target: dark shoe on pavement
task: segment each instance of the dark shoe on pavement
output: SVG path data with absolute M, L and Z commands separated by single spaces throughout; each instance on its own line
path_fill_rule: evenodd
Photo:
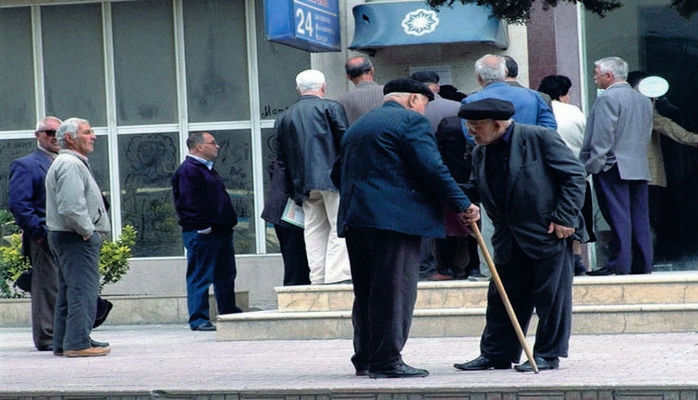
M 90 340 L 90 346 L 93 347 L 108 347 L 111 345 L 107 342 L 102 342 L 94 340 L 91 337 Z
M 37 351 L 53 351 L 53 345 L 51 344 L 47 344 L 49 345 L 45 345 L 37 347 Z
M 603 276 L 614 275 L 615 271 L 607 267 L 601 267 L 603 268 L 597 270 L 587 271 L 586 274 L 590 276 Z
M 373 379 L 386 378 L 404 378 L 421 377 L 425 377 L 429 375 L 429 373 L 427 370 L 415 368 L 403 363 L 399 366 L 392 369 L 387 370 L 383 370 L 369 371 L 368 376 Z
M 486 370 L 493 369 L 498 370 L 511 369 L 511 363 L 507 362 L 497 361 L 491 360 L 481 355 L 475 359 L 464 363 L 458 364 L 454 364 L 454 368 L 465 371 L 471 371 Z
M 109 314 L 113 307 L 113 303 L 100 297 L 98 299 L 98 304 L 97 315 L 93 324 L 93 328 L 97 328 L 105 322 Z
M 368 369 L 358 369 L 358 367 L 355 371 L 356 376 L 368 376 L 369 374 L 369 373 Z
M 533 356 L 539 371 L 546 370 L 551 370 L 559 368 L 559 358 L 555 357 L 546 358 L 535 356 Z M 533 367 L 530 362 L 531 361 L 527 361 L 522 364 L 514 366 L 514 369 L 519 372 L 532 372 L 534 371 Z
M 110 348 L 106 347 L 90 347 L 90 348 L 79 350 L 68 350 L 63 353 L 66 357 L 87 357 L 104 356 L 110 353 Z
M 216 331 L 217 329 L 215 325 L 214 326 L 211 322 L 207 322 L 204 324 L 200 325 L 196 327 L 192 327 L 191 330 L 194 331 Z

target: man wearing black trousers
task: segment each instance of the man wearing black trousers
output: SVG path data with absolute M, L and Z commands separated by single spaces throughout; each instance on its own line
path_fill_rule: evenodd
M 410 79 L 397 79 L 384 85 L 385 101 L 383 105 L 359 118 L 346 132 L 341 141 L 340 158 L 332 175 L 341 193 L 337 232 L 346 238 L 350 261 L 355 298 L 352 317 L 354 329 L 354 354 L 352 359 L 357 375 L 367 375 L 373 378 L 427 377 L 429 371 L 411 367 L 403 362 L 401 354 L 409 333 L 417 291 L 421 237 L 444 237 L 442 204 L 447 202 L 464 225 L 479 218 L 479 209 L 468 200 L 442 163 L 428 119 L 423 115 L 426 104 L 435 96 L 423 83 Z

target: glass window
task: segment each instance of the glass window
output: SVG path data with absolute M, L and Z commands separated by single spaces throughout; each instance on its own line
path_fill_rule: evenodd
M 177 100 L 174 43 L 173 10 L 169 1 L 131 1 L 112 3 L 117 113 L 118 124 L 123 125 L 173 123 L 177 122 Z
M 252 165 L 251 138 L 249 130 L 211 131 L 220 147 L 219 154 L 215 161 L 214 166 L 224 181 L 226 188 L 231 196 L 233 205 L 238 216 L 238 224 L 235 228 L 234 241 L 236 254 L 253 254 L 257 251 L 255 239 L 255 224 L 257 217 L 254 212 L 254 199 Z
M 0 130 L 7 130 L 34 129 L 36 116 L 34 82 L 30 9 L 27 6 L 23 8 L 0 8 L 0 52 L 3 56 L 0 59 Z
M 596 98 L 596 87 L 593 80 L 594 61 L 607 56 L 619 56 L 629 63 L 629 71 L 642 71 L 650 75 L 659 75 L 669 82 L 669 91 L 654 103 L 656 110 L 692 132 L 698 131 L 698 105 L 695 101 L 695 93 L 698 88 L 698 77 L 690 73 L 698 63 L 698 18 L 686 19 L 678 15 L 667 0 L 647 0 L 640 2 L 625 2 L 623 7 L 610 13 L 604 18 L 587 13 L 585 17 L 586 53 L 587 76 L 582 79 L 588 86 L 590 106 Z M 684 145 L 662 135 L 660 139 L 667 184 L 665 188 L 649 182 L 650 220 L 653 238 L 655 271 L 694 269 L 698 251 L 695 244 L 698 240 L 698 231 L 692 228 L 698 224 L 698 215 L 691 206 L 698 201 L 698 148 Z M 605 261 L 604 238 L 608 233 L 608 227 L 603 224 L 597 227 L 601 244 L 597 246 L 598 260 Z
M 106 112 L 101 7 L 98 3 L 93 5 L 51 6 L 42 8 L 42 31 L 44 59 L 45 93 L 47 114 L 67 118 L 74 116 L 89 119 L 93 126 L 106 126 Z M 81 29 L 66 29 L 66 21 Z
M 0 140 L 0 171 L 4 172 L 0 174 L 0 209 L 7 209 L 9 205 L 8 191 L 9 185 L 9 171 L 10 163 L 16 159 L 27 155 L 34 151 L 37 147 L 37 141 L 32 138 L 30 139 Z
M 264 170 L 263 182 L 265 197 L 268 192 L 270 183 L 270 172 L 269 167 L 271 162 L 276 156 L 276 152 L 274 146 L 275 132 L 273 128 L 262 129 L 262 155 Z M 279 243 L 274 230 L 273 224 L 265 221 L 265 233 L 266 237 L 267 253 L 280 253 Z
M 258 33 L 257 37 L 258 61 L 258 68 L 261 114 L 261 119 L 276 119 L 280 113 L 296 101 L 298 96 L 295 87 L 295 76 L 300 72 L 310 67 L 310 56 L 308 52 L 272 42 L 266 40 L 264 34 L 264 24 L 263 7 L 261 3 L 257 8 L 257 21 Z
M 245 4 L 241 1 L 215 0 L 190 0 L 184 2 L 184 23 L 185 37 L 187 89 L 189 122 L 204 122 L 249 119 L 249 96 L 247 58 L 246 53 Z
M 179 164 L 179 149 L 178 134 L 174 132 L 160 133 L 125 135 L 120 135 L 118 139 L 122 213 L 122 225 L 133 225 L 137 232 L 137 241 L 132 251 L 135 257 L 159 256 L 181 256 L 185 253 L 172 197 L 171 178 Z
M 103 194 L 108 202 L 111 203 L 111 194 L 109 160 L 109 147 L 107 135 L 99 135 L 95 143 L 94 151 L 88 155 L 91 170 Z M 110 214 L 113 215 L 115 211 L 110 209 Z

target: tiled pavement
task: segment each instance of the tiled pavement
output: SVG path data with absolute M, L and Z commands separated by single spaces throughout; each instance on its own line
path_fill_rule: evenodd
M 349 358 L 353 352 L 350 340 L 264 341 L 217 342 L 214 333 L 189 331 L 186 325 L 104 326 L 93 332 L 93 339 L 111 342 L 112 353 L 105 357 L 74 359 L 53 356 L 50 352 L 37 352 L 32 348 L 30 328 L 0 328 L 0 399 L 197 399 L 286 399 L 290 400 L 343 399 L 469 399 L 530 400 L 537 399 L 592 400 L 597 399 L 698 400 L 698 333 L 598 335 L 572 336 L 569 358 L 561 360 L 561 369 L 537 374 L 505 371 L 462 372 L 454 369 L 451 364 L 465 361 L 478 355 L 479 338 L 461 337 L 430 339 L 410 338 L 403 353 L 405 361 L 414 366 L 428 369 L 432 374 L 425 378 L 377 380 L 355 376 Z

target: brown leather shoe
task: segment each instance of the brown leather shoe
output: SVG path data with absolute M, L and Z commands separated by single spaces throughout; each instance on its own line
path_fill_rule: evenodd
M 436 273 L 428 278 L 429 281 L 438 281 L 453 280 L 453 278 L 452 276 L 439 273 Z
M 104 356 L 110 353 L 110 347 L 91 347 L 86 349 L 78 350 L 68 350 L 64 351 L 64 357 L 85 357 Z

